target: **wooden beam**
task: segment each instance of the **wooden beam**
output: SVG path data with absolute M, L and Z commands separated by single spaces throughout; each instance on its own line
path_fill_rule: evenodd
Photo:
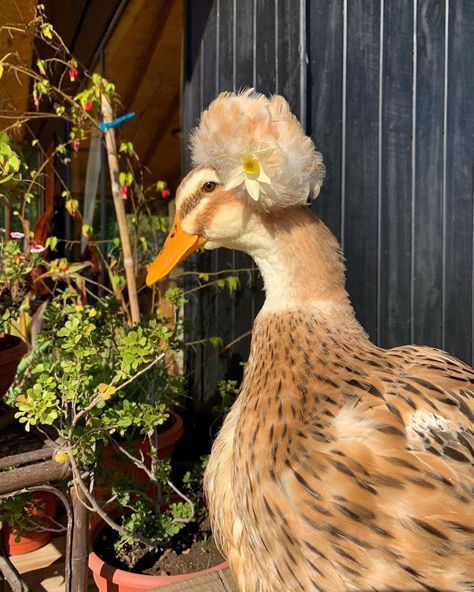
M 51 459 L 54 453 L 54 449 L 48 446 L 43 448 L 19 454 L 7 456 L 0 459 L 0 470 L 4 469 L 8 467 L 17 467 L 41 460 Z
M 61 464 L 51 460 L 20 468 L 0 474 L 0 495 L 11 493 L 24 488 L 37 485 L 41 485 L 51 481 L 52 482 L 61 480 L 67 478 L 71 475 L 71 470 L 68 464 Z

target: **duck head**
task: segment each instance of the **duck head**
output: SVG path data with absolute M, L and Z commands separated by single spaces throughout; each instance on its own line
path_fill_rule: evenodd
M 149 286 L 164 277 L 185 258 L 200 247 L 207 249 L 224 247 L 242 250 L 253 256 L 268 243 L 268 234 L 274 232 L 273 220 L 290 207 L 304 206 L 308 200 L 318 195 L 324 176 L 324 167 L 321 155 L 317 152 L 311 139 L 305 135 L 297 119 L 291 112 L 285 99 L 280 96 L 266 97 L 250 90 L 238 94 L 224 93 L 218 96 L 202 114 L 199 125 L 193 132 L 191 141 L 192 157 L 195 166 L 180 184 L 176 196 L 176 216 L 169 234 L 160 253 L 150 267 L 146 281 Z

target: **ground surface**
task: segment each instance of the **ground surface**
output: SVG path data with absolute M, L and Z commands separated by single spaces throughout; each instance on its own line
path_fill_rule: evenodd
M 64 564 L 65 534 L 64 536 L 54 537 L 50 543 L 44 547 L 30 553 L 13 557 L 12 561 L 20 573 L 32 592 L 65 592 L 64 575 Z M 88 592 L 96 592 L 97 590 L 91 574 L 89 572 L 89 581 Z M 10 592 L 9 587 L 5 585 L 4 592 Z

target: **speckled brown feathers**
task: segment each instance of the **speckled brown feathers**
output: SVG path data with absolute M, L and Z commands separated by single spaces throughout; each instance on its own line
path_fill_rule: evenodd
M 244 592 L 307 591 L 463 591 L 474 590 L 474 516 L 471 505 L 474 485 L 472 470 L 473 370 L 445 353 L 430 348 L 404 347 L 387 351 L 374 347 L 369 341 L 333 327 L 309 309 L 261 315 L 255 324 L 251 353 L 242 392 L 225 423 L 215 449 L 206 481 L 217 535 Z
M 241 95 L 221 94 L 203 115 L 193 138 L 193 159 L 199 166 L 186 177 L 179 189 L 176 202 L 185 233 L 200 237 L 208 249 L 222 246 L 247 252 L 261 269 L 267 297 L 254 326 L 251 351 L 240 393 L 214 445 L 204 479 L 214 531 L 242 592 L 474 592 L 474 370 L 446 353 L 431 348 L 408 346 L 385 350 L 373 346 L 356 319 L 345 289 L 344 268 L 339 246 L 329 230 L 304 206 L 311 186 L 316 194 L 323 177 L 322 160 L 283 100 L 246 92 Z M 266 150 L 273 160 L 267 171 L 272 180 L 261 205 L 242 197 L 243 187 L 225 188 L 235 154 Z M 210 180 L 212 192 L 204 190 Z

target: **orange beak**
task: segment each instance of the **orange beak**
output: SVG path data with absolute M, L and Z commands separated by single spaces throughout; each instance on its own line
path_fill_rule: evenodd
M 176 214 L 172 227 L 161 250 L 149 268 L 146 280 L 146 285 L 151 286 L 156 282 L 168 275 L 177 265 L 206 242 L 204 238 L 199 235 L 193 235 L 188 233 L 183 230 L 180 222 L 178 212 Z

